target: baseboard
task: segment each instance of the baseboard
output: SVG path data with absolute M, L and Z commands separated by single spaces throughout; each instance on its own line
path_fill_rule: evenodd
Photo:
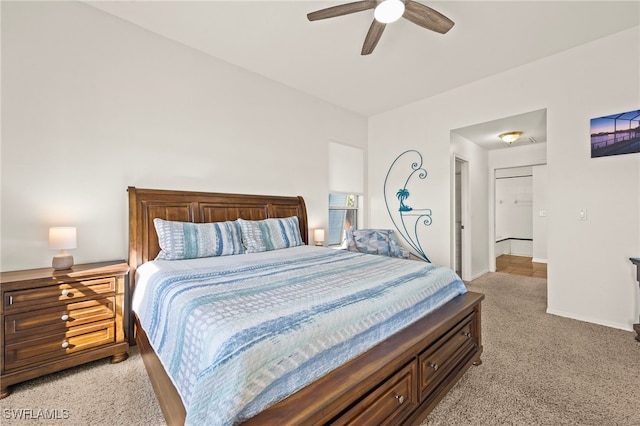
M 533 241 L 533 239 L 531 238 L 520 238 L 510 237 L 506 237 L 504 238 L 496 239 L 496 241 L 494 242 L 498 243 L 509 240 L 522 241 Z
M 542 263 L 547 264 L 547 259 L 535 258 L 535 256 L 532 260 L 532 262 L 538 263 Z
M 633 331 L 632 325 L 622 324 L 605 321 L 600 320 L 596 318 L 577 315 L 570 313 L 558 310 L 552 309 L 547 308 L 546 313 L 558 316 L 576 320 L 590 323 L 627 331 Z
M 484 275 L 490 271 L 488 270 L 483 270 L 483 271 L 472 276 L 470 280 L 467 281 L 472 281 Z

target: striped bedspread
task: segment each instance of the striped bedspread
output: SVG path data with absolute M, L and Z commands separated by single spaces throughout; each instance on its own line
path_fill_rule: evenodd
M 466 292 L 465 286 L 452 270 L 421 262 L 307 246 L 267 252 L 181 261 L 153 261 L 139 267 L 133 307 L 155 350 L 181 396 L 187 412 L 186 425 L 228 425 L 240 423 L 298 390 L 457 296 Z

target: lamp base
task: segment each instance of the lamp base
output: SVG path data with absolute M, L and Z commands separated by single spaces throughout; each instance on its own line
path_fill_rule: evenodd
M 52 262 L 52 267 L 56 270 L 65 270 L 70 269 L 73 265 L 73 256 L 67 253 L 62 254 L 54 255 Z
M 315 246 L 324 246 L 324 242 L 315 242 Z

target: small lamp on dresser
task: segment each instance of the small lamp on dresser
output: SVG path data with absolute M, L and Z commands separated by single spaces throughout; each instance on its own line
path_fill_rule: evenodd
M 63 270 L 70 269 L 73 265 L 73 257 L 66 250 L 76 248 L 76 227 L 51 227 L 49 230 L 49 248 L 55 250 L 60 250 L 53 258 L 52 265 L 55 270 Z
M 314 241 L 316 246 L 323 246 L 324 244 L 325 234 L 324 229 L 315 229 L 314 232 Z

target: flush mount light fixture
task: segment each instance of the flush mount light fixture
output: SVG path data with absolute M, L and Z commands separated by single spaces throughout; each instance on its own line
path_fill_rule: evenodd
M 385 24 L 395 22 L 403 16 L 405 9 L 404 3 L 400 0 L 385 0 L 376 6 L 374 13 L 374 18 L 379 22 Z
M 514 142 L 519 139 L 523 132 L 521 131 L 513 131 L 509 132 L 503 133 L 498 136 L 503 142 L 509 145 L 510 145 Z

